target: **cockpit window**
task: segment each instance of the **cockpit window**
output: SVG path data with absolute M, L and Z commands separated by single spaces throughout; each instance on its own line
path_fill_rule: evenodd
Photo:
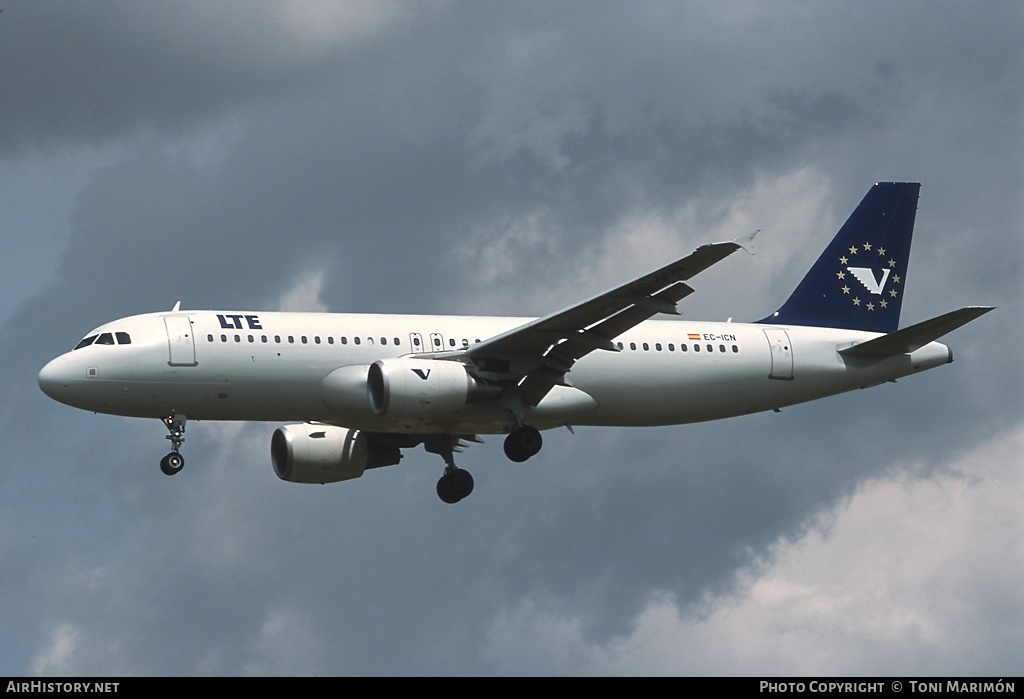
M 127 345 L 132 343 L 130 335 L 122 331 L 112 333 L 108 332 L 100 334 L 90 335 L 79 342 L 74 348 L 75 351 L 94 344 L 99 345 L 114 345 L 116 340 L 116 344 L 121 345 Z

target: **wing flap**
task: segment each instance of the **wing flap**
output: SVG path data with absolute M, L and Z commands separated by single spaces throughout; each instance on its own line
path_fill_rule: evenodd
M 965 307 L 888 334 L 839 350 L 840 355 L 855 357 L 883 357 L 914 352 L 916 350 L 991 311 L 995 307 Z

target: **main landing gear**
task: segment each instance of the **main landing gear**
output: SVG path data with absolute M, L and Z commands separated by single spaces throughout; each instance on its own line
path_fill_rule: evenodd
M 437 493 L 441 500 L 447 504 L 455 504 L 471 494 L 474 487 L 474 479 L 468 471 L 458 468 L 453 465 L 445 468 L 445 473 L 437 483 Z
M 446 464 L 444 473 L 437 483 L 437 494 L 442 501 L 448 504 L 455 504 L 472 493 L 475 481 L 469 472 L 456 466 L 454 462 L 453 452 L 461 450 L 463 445 L 459 437 L 452 435 L 434 435 L 425 440 L 424 445 L 427 451 L 441 456 Z M 507 457 L 514 462 L 523 462 L 540 452 L 543 441 L 540 432 L 535 428 L 520 423 L 505 439 L 504 448 Z
M 160 462 L 160 469 L 166 475 L 171 476 L 177 474 L 184 466 L 184 458 L 178 451 L 185 440 L 183 435 L 185 430 L 186 415 L 176 414 L 162 419 L 170 434 L 165 437 L 171 441 L 172 451 L 162 458 Z
M 473 492 L 474 484 L 473 476 L 467 471 L 459 468 L 455 465 L 453 454 L 456 450 L 461 451 L 461 442 L 459 438 L 453 435 L 435 435 L 425 441 L 424 445 L 427 451 L 440 455 L 444 460 L 446 465 L 444 473 L 437 483 L 437 493 L 440 499 L 447 504 L 455 504 Z
M 524 462 L 539 452 L 543 443 L 541 433 L 535 428 L 520 424 L 504 440 L 504 450 L 507 457 L 513 462 Z

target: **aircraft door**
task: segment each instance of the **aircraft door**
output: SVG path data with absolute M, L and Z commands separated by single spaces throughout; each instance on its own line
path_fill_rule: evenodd
M 164 316 L 164 320 L 168 338 L 169 356 L 168 365 L 173 366 L 197 366 L 195 346 L 191 321 L 189 316 Z
M 409 335 L 411 351 L 414 353 L 420 353 L 425 351 L 421 333 L 410 333 Z
M 784 329 L 775 327 L 765 327 L 763 330 L 769 343 L 771 354 L 771 369 L 769 378 L 783 380 L 791 380 L 795 377 L 793 371 L 794 367 L 792 348 L 788 334 Z
M 429 351 L 436 352 L 444 351 L 444 342 L 442 334 L 438 333 L 430 333 L 430 344 Z

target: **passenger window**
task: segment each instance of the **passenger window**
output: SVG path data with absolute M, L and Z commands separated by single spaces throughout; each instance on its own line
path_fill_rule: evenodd
M 241 339 L 240 335 L 235 334 L 234 339 L 236 343 L 240 343 L 241 341 Z
M 656 351 L 660 351 L 662 350 L 662 346 L 660 343 L 656 343 L 655 346 Z
M 94 343 L 98 335 L 93 335 L 87 337 L 82 340 L 75 346 L 75 350 L 83 348 L 90 345 Z
M 380 340 L 380 344 L 383 345 L 387 345 L 387 338 L 385 337 L 381 337 Z
M 308 342 L 308 341 L 306 336 L 301 336 L 301 343 L 303 344 L 307 344 Z
M 734 353 L 738 353 L 738 346 L 736 345 L 732 345 L 732 352 Z
M 683 352 L 687 352 L 688 350 L 688 346 L 684 344 L 681 344 L 680 347 L 680 351 Z
M 274 341 L 276 344 L 280 344 L 281 342 L 281 336 L 275 335 L 274 337 Z
M 227 342 L 227 336 L 224 334 L 223 333 L 220 337 L 222 342 Z
M 327 339 L 328 344 L 334 345 L 334 337 L 332 336 L 328 336 Z
M 451 347 L 455 347 L 456 346 L 456 342 L 454 338 L 450 338 L 449 341 L 449 343 Z
M 289 344 L 294 344 L 294 336 L 290 336 L 290 334 L 287 339 Z
M 343 345 L 347 345 L 348 341 L 347 342 L 347 337 L 343 336 L 340 339 L 341 344 Z
M 395 346 L 399 346 L 400 344 L 399 338 L 396 337 L 392 339 Z
M 314 343 L 319 345 L 320 343 L 321 345 L 321 339 L 319 336 L 315 336 L 314 339 Z
M 644 351 L 649 351 L 649 344 L 646 342 L 642 343 L 642 344 Z
M 208 334 L 208 342 L 212 342 L 214 341 L 214 337 L 212 334 Z
M 116 332 L 115 335 L 118 344 L 124 345 L 131 344 L 131 339 L 128 333 L 122 332 Z M 212 335 L 211 338 L 212 341 Z
M 265 344 L 268 342 L 268 336 L 264 335 L 262 335 L 261 338 L 261 342 Z
M 726 351 L 726 349 L 724 345 L 720 345 L 719 347 L 719 351 L 723 353 L 727 352 Z
M 637 348 L 637 346 L 635 342 L 631 342 L 630 345 L 630 349 L 632 350 L 636 350 Z
M 672 343 L 668 343 L 667 347 L 668 351 L 673 352 L 674 350 L 674 344 Z
M 700 352 L 700 347 L 698 344 L 695 344 L 694 343 L 693 348 L 695 352 Z
M 354 344 L 359 345 L 361 342 L 360 338 L 357 336 L 355 336 L 353 342 L 354 340 Z
M 713 352 L 713 346 L 710 344 L 709 343 L 706 347 L 708 352 Z
M 254 336 L 252 335 L 248 335 L 247 339 L 248 339 L 249 344 L 254 343 Z

